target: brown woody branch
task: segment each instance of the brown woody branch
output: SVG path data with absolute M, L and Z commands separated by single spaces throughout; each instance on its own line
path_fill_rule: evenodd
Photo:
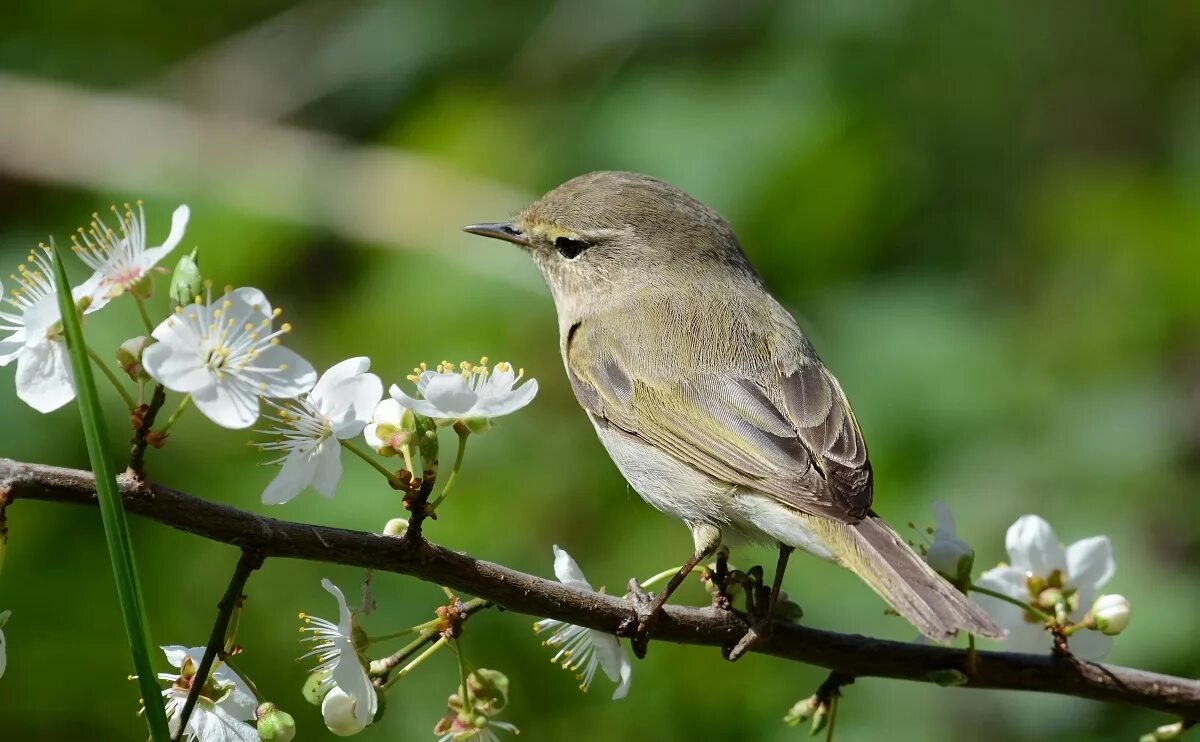
M 629 616 L 632 607 L 620 598 L 577 590 L 420 540 L 403 540 L 376 534 L 277 520 L 204 500 L 166 487 L 142 484 L 126 474 L 119 481 L 127 510 L 192 534 L 274 558 L 283 557 L 378 569 L 412 576 L 481 597 L 511 611 L 552 618 L 611 633 Z M 757 645 L 753 651 L 827 668 L 852 677 L 881 677 L 936 683 L 954 669 L 966 675 L 965 687 L 1036 691 L 1139 706 L 1194 720 L 1200 719 L 1200 681 L 1052 655 L 978 652 L 974 669 L 968 669 L 965 650 L 874 639 L 779 623 L 772 638 Z M 92 505 L 96 502 L 92 473 L 0 459 L 0 508 L 20 498 Z M 738 616 L 721 609 L 668 606 L 655 631 L 655 640 L 722 647 L 738 641 L 746 630 Z

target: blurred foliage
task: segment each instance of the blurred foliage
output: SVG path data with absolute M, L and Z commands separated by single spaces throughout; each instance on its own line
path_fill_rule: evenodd
M 1102 532 L 1113 538 L 1119 565 L 1112 587 L 1131 597 L 1137 616 L 1109 659 L 1187 677 L 1200 674 L 1200 530 L 1200 5 L 1190 0 L 965 3 L 937 0 L 758 2 L 361 2 L 317 5 L 330 15 L 277 84 L 309 91 L 282 121 L 361 143 L 395 147 L 537 193 L 592 168 L 648 171 L 689 191 L 727 216 L 776 295 L 794 309 L 853 400 L 877 465 L 877 509 L 895 523 L 932 521 L 931 499 L 949 503 L 984 567 L 1003 557 L 1003 529 L 1025 511 L 1047 516 L 1065 541 Z M 548 576 L 553 542 L 570 549 L 595 584 L 617 589 L 632 575 L 651 575 L 688 553 L 689 534 L 630 492 L 596 441 L 560 370 L 553 308 L 532 267 L 516 252 L 461 236 L 454 223 L 436 224 L 445 240 L 400 251 L 340 242 L 319 228 L 279 224 L 195 199 L 185 247 L 200 245 L 202 266 L 219 283 L 261 286 L 297 327 L 290 342 L 320 366 L 365 353 L 386 381 L 398 381 L 415 362 L 491 356 L 526 367 L 544 389 L 532 407 L 473 441 L 458 488 L 429 534 L 441 544 Z M 0 682 L 0 727 L 6 740 L 139 739 L 141 726 L 96 511 L 22 502 L 8 510 L 11 531 L 0 608 L 11 608 L 8 675 Z M 517 614 L 488 614 L 471 621 L 464 642 L 473 664 L 503 669 L 513 681 L 509 719 L 530 739 L 789 739 L 801 736 L 779 720 L 824 677 L 820 670 L 756 656 L 730 667 L 715 651 L 658 644 L 637 666 L 629 699 L 613 704 L 603 678 L 581 695 Z M 276 0 L 239 3 L 59 2 L 9 4 L 0 34 L 0 69 L 100 89 L 189 98 L 172 70 L 236 34 L 295 12 Z M 837 740 L 1130 739 L 1167 719 L 1147 712 L 1066 700 L 863 679 L 842 702 Z M 301 701 L 295 613 L 334 614 L 317 580 L 328 575 L 354 596 L 361 571 L 273 560 L 251 581 L 240 634 L 243 666 L 274 701 L 295 716 L 303 739 L 325 739 L 318 712 Z M 237 552 L 151 524 L 133 524 L 157 642 L 202 644 Z M 150 464 L 157 480 L 254 511 L 271 471 L 256 468 L 244 438 L 188 414 Z M 10 266 L 49 231 L 62 238 L 96 208 L 143 195 L 41 185 L 0 175 L 0 257 Z M 914 634 L 853 577 L 808 557 L 796 560 L 786 583 L 812 625 L 905 639 Z M 0 455 L 78 467 L 87 462 L 74 408 L 41 417 L 15 399 L 9 369 L 2 373 Z M 269 515 L 377 531 L 398 511 L 397 497 L 351 461 L 336 500 L 306 494 Z M 458 677 L 448 652 L 393 691 L 377 739 L 427 739 Z M 365 624 L 380 633 L 426 619 L 441 597 L 437 587 L 392 575 L 376 575 L 378 610 Z M 123 300 L 87 325 L 97 346 L 112 348 L 139 329 L 134 308 Z M 148 202 L 152 234 L 165 233 L 171 202 Z M 57 120 L 94 147 L 106 147 L 85 121 Z M 127 437 L 116 399 L 109 400 L 113 441 Z M 772 561 L 767 551 L 737 552 L 739 564 Z M 422 200 L 422 182 L 390 198 Z M 704 600 L 693 583 L 679 598 Z

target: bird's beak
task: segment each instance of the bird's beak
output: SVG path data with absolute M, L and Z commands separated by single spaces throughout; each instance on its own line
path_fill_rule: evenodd
M 529 240 L 522 230 L 510 223 L 484 223 L 465 226 L 464 231 L 473 234 L 502 240 L 522 246 L 529 246 Z

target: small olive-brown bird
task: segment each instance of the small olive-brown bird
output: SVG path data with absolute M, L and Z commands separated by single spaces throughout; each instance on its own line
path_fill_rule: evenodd
M 593 172 L 564 183 L 521 212 L 512 222 L 471 225 L 465 231 L 514 243 L 530 253 L 549 284 L 558 313 L 561 351 L 571 386 L 613 460 L 633 488 L 653 506 L 685 522 L 696 545 L 692 557 L 641 616 L 639 653 L 663 603 L 694 566 L 724 543 L 771 541 L 781 548 L 771 601 L 774 607 L 788 555 L 795 546 L 853 571 L 928 638 L 945 642 L 960 629 L 983 636 L 1001 635 L 991 618 L 935 572 L 872 509 L 872 471 L 863 437 L 847 398 L 791 315 L 768 292 L 727 223 L 715 212 L 671 185 L 645 175 L 626 172 Z M 751 629 L 733 653 L 738 656 L 769 629 L 769 621 Z

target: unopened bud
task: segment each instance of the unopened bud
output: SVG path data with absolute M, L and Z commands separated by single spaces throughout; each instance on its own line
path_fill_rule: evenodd
M 790 726 L 796 726 L 813 717 L 820 703 L 820 699 L 814 695 L 796 702 L 782 720 Z
M 1047 611 L 1054 610 L 1056 607 L 1065 602 L 1065 597 L 1061 589 L 1053 587 L 1049 587 L 1039 592 L 1036 602 L 1039 607 Z
M 1183 738 L 1184 726 L 1183 721 L 1173 723 L 1161 726 L 1157 728 L 1152 732 L 1141 736 L 1138 742 L 1164 742 L 1172 740 L 1178 740 Z
M 366 725 L 358 720 L 355 713 L 356 700 L 340 688 L 335 686 L 326 694 L 321 706 L 322 715 L 326 726 L 335 736 L 352 736 L 362 731 Z
M 177 263 L 171 278 L 169 293 L 170 297 L 175 304 L 185 306 L 191 303 L 194 297 L 200 294 L 203 287 L 203 278 L 198 265 L 198 248 L 194 248 L 190 254 L 183 255 Z
M 417 448 L 420 453 L 424 469 L 436 471 L 438 464 L 439 443 L 435 423 L 432 419 L 421 415 L 414 415 Z
M 154 341 L 146 336 L 137 336 L 124 341 L 117 349 L 116 354 L 118 365 L 133 381 L 144 381 L 150 378 L 143 368 L 141 362 L 142 352 Z
M 260 705 L 256 711 L 258 739 L 271 742 L 290 742 L 295 736 L 296 732 L 294 719 L 291 715 L 278 709 L 274 704 L 268 702 Z
M 402 537 L 406 532 L 408 528 L 408 521 L 402 518 L 392 518 L 386 523 L 382 535 L 394 537 Z
M 1106 635 L 1116 635 L 1122 632 L 1129 624 L 1131 617 L 1131 604 L 1124 596 L 1116 594 L 1102 595 L 1094 602 L 1091 612 L 1091 626 Z
M 962 672 L 956 669 L 942 669 L 929 671 L 926 675 L 927 679 L 936 684 L 943 687 L 957 686 L 966 684 L 969 680 L 967 676 Z
M 471 673 L 467 678 L 467 687 L 470 698 L 477 712 L 489 716 L 502 711 L 507 704 L 508 700 L 509 680 L 502 672 L 485 668 L 481 668 Z

